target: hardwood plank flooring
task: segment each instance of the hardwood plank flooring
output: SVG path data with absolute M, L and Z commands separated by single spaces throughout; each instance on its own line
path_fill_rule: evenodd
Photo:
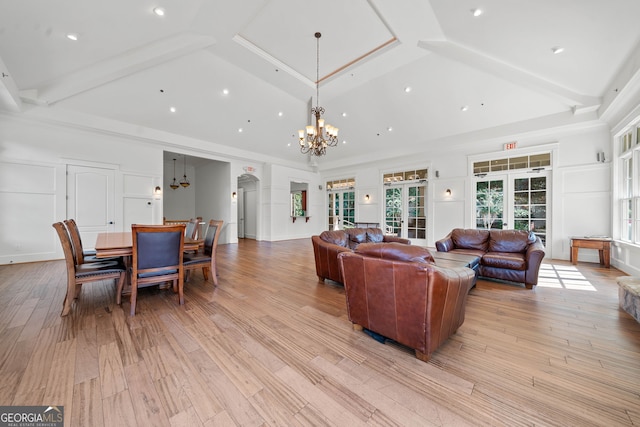
M 362 332 L 354 331 L 347 317 L 343 287 L 333 282 L 317 282 L 311 241 L 304 239 L 279 242 L 246 241 L 218 247 L 219 286 L 204 281 L 198 270 L 185 285 L 185 306 L 179 306 L 172 291 L 149 288 L 140 290 L 136 317 L 130 319 L 128 301 L 115 306 L 113 280 L 84 285 L 69 317 L 59 317 L 66 286 L 63 261 L 0 266 L 0 405 L 64 405 L 66 426 L 72 426 L 344 426 L 640 426 L 640 324 L 618 307 L 618 290 L 615 279 L 624 273 L 595 264 L 545 260 L 539 285 L 533 292 L 517 285 L 480 280 L 468 297 L 465 323 L 426 363 L 416 359 L 412 351 L 395 343 L 380 344 Z

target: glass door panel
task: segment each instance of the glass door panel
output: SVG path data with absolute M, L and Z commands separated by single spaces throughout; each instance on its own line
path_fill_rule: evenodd
M 355 221 L 355 191 L 333 191 L 328 193 L 328 198 L 329 202 L 328 207 L 328 222 L 329 230 L 336 230 L 352 226 Z
M 478 181 L 476 184 L 476 228 L 491 229 L 501 229 L 507 225 L 504 222 L 504 179 L 493 179 L 495 180 Z
M 403 202 L 402 204 L 402 187 L 397 186 L 393 187 L 389 187 L 385 188 L 385 234 L 400 236 L 402 232 Z
M 546 241 L 547 219 L 547 179 L 544 177 L 531 177 L 515 178 L 513 184 L 514 189 L 513 200 L 513 217 L 514 229 L 521 230 L 532 231 L 541 238 L 543 245 Z
M 328 205 L 328 230 L 335 230 L 339 228 L 339 215 L 340 193 L 334 193 L 330 192 L 328 195 L 329 204 Z
M 346 191 L 341 194 L 343 199 L 341 217 L 343 221 L 343 227 L 349 226 L 353 226 L 355 219 L 355 191 Z
M 407 237 L 411 239 L 426 239 L 426 214 L 425 210 L 426 202 L 426 188 L 424 185 L 408 187 L 407 233 Z
M 427 233 L 426 198 L 426 185 L 406 184 L 399 184 L 385 188 L 385 233 L 411 239 L 413 244 L 426 245 Z
M 476 182 L 476 228 L 491 229 L 510 229 L 532 231 L 541 238 L 542 242 L 546 244 L 548 229 L 548 222 L 547 218 L 548 208 L 548 174 L 533 176 L 529 174 L 510 174 L 506 176 L 497 176 L 484 180 Z

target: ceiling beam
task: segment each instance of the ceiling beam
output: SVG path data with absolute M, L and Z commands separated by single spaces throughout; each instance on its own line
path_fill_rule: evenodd
M 20 98 L 18 88 L 3 61 L 0 56 L 0 108 L 6 109 L 11 111 L 18 112 L 22 110 L 22 102 Z
M 29 102 L 41 105 L 49 105 L 132 74 L 193 52 L 207 48 L 215 44 L 216 40 L 212 37 L 193 34 L 183 33 L 165 39 L 159 40 L 139 48 L 129 50 L 122 54 L 97 63 L 48 83 L 44 86 L 23 91 L 20 94 L 25 102 Z
M 596 111 L 602 102 L 601 98 L 580 94 L 540 77 L 501 61 L 449 41 L 435 41 L 419 41 L 418 46 L 434 53 L 481 70 L 523 87 L 543 93 L 567 105 L 574 114 Z

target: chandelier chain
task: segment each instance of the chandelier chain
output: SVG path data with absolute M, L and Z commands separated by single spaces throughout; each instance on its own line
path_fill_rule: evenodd
M 322 33 L 317 32 L 315 35 L 317 43 L 317 58 L 316 79 L 316 107 L 320 106 L 319 105 L 319 71 L 320 51 L 319 53 L 320 47 L 319 42 L 321 34 Z

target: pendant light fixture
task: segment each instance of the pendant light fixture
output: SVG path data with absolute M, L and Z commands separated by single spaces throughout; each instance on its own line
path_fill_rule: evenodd
M 173 159 L 174 165 L 174 175 L 172 183 L 170 184 L 170 188 L 172 188 L 174 190 L 178 188 L 179 186 L 175 176 L 176 176 L 175 172 L 176 168 L 176 160 L 175 158 Z
M 180 182 L 180 185 L 185 188 L 189 187 L 190 185 L 190 183 L 187 178 L 186 173 L 186 156 L 184 156 L 184 173 L 183 178 Z
M 317 41 L 316 95 L 316 105 L 311 111 L 312 115 L 315 116 L 315 125 L 306 126 L 306 135 L 304 130 L 298 130 L 301 153 L 319 156 L 326 155 L 326 147 L 335 147 L 338 142 L 338 133 L 339 129 L 324 122 L 326 121 L 320 116 L 325 112 L 324 108 L 319 106 L 319 85 L 320 81 L 319 72 L 319 62 L 320 58 L 319 49 L 319 40 L 321 36 L 321 32 L 316 32 L 315 37 Z

